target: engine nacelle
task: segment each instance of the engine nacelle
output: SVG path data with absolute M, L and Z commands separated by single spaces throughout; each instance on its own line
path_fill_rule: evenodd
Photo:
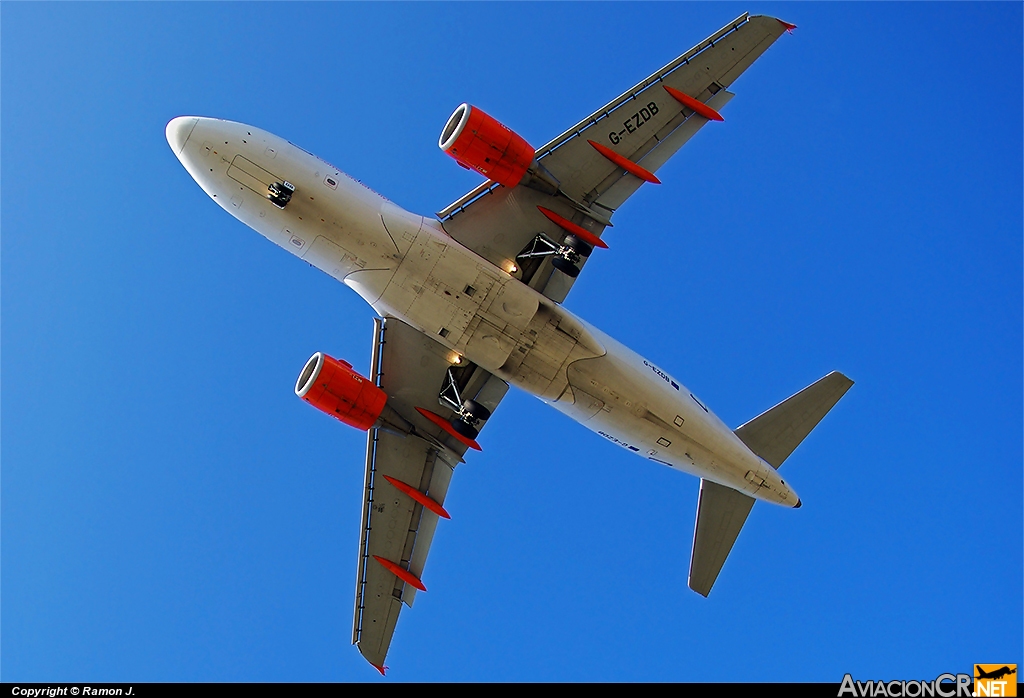
M 337 360 L 321 352 L 317 352 L 307 362 L 300 374 L 295 387 L 295 394 L 318 409 L 349 425 L 365 431 L 374 425 L 384 409 L 387 398 L 385 392 L 352 369 L 351 364 Z
M 518 186 L 534 161 L 535 153 L 533 147 L 517 134 L 478 108 L 464 103 L 457 108 L 448 121 L 439 138 L 439 147 L 461 165 L 474 170 L 492 180 L 509 187 Z

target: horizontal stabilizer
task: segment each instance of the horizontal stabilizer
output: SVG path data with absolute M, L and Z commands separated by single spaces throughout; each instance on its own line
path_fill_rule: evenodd
M 754 504 L 754 499 L 736 490 L 702 479 L 701 484 L 688 584 L 696 592 L 707 597 L 732 547 Z
M 736 429 L 735 434 L 755 453 L 777 469 L 854 383 L 841 373 L 835 371 Z
M 833 372 L 738 428 L 735 433 L 751 450 L 777 469 L 854 383 L 840 372 Z M 707 598 L 754 504 L 754 499 L 736 490 L 702 479 L 700 492 L 688 583 L 691 589 Z

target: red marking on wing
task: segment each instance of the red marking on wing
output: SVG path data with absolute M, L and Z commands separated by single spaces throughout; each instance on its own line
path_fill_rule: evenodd
M 664 84 L 664 89 L 675 99 L 686 107 L 710 120 L 719 121 L 724 121 L 724 118 L 715 110 L 706 104 L 678 90 Z
M 404 493 L 423 506 L 438 515 L 447 519 L 451 518 L 447 511 L 435 500 L 408 484 L 400 480 L 384 475 L 384 479 L 394 486 L 395 488 Z
M 421 591 L 426 591 L 425 587 L 417 577 L 407 570 L 401 567 L 395 563 L 374 554 L 373 558 L 379 562 L 383 567 L 394 574 L 400 579 Z
M 416 407 L 417 411 L 426 418 L 444 430 L 459 441 L 469 447 L 482 452 L 482 449 L 476 441 L 468 438 L 456 432 L 448 420 L 424 408 Z
M 542 206 L 537 206 L 540 212 L 550 220 L 571 234 L 574 235 L 593 247 L 598 247 L 607 249 L 608 245 L 600 238 L 591 232 L 572 222 L 566 219 L 554 212 Z
M 629 173 L 643 180 L 651 183 L 660 184 L 660 180 L 652 173 L 636 163 L 631 161 L 607 147 L 592 140 L 587 141 L 603 156 L 619 167 L 621 167 Z

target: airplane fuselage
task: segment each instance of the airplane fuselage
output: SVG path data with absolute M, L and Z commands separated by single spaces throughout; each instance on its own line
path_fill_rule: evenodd
M 207 194 L 232 215 L 279 246 L 351 287 L 382 316 L 398 318 L 450 349 L 452 362 L 466 359 L 545 402 L 609 440 L 641 456 L 782 506 L 799 506 L 799 498 L 771 466 L 752 452 L 725 424 L 675 378 L 515 278 L 513 259 L 502 269 L 468 249 L 447 234 L 439 221 L 407 212 L 323 160 L 270 133 L 233 121 L 183 116 L 168 123 L 167 138 L 182 164 Z M 282 209 L 265 196 L 270 181 L 286 181 L 294 185 L 294 194 Z

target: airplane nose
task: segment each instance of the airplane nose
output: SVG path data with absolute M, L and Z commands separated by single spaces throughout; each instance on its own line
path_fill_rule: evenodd
M 198 121 L 198 117 L 188 116 L 179 116 L 168 122 L 165 131 L 166 138 L 175 155 L 179 155 L 192 132 Z

